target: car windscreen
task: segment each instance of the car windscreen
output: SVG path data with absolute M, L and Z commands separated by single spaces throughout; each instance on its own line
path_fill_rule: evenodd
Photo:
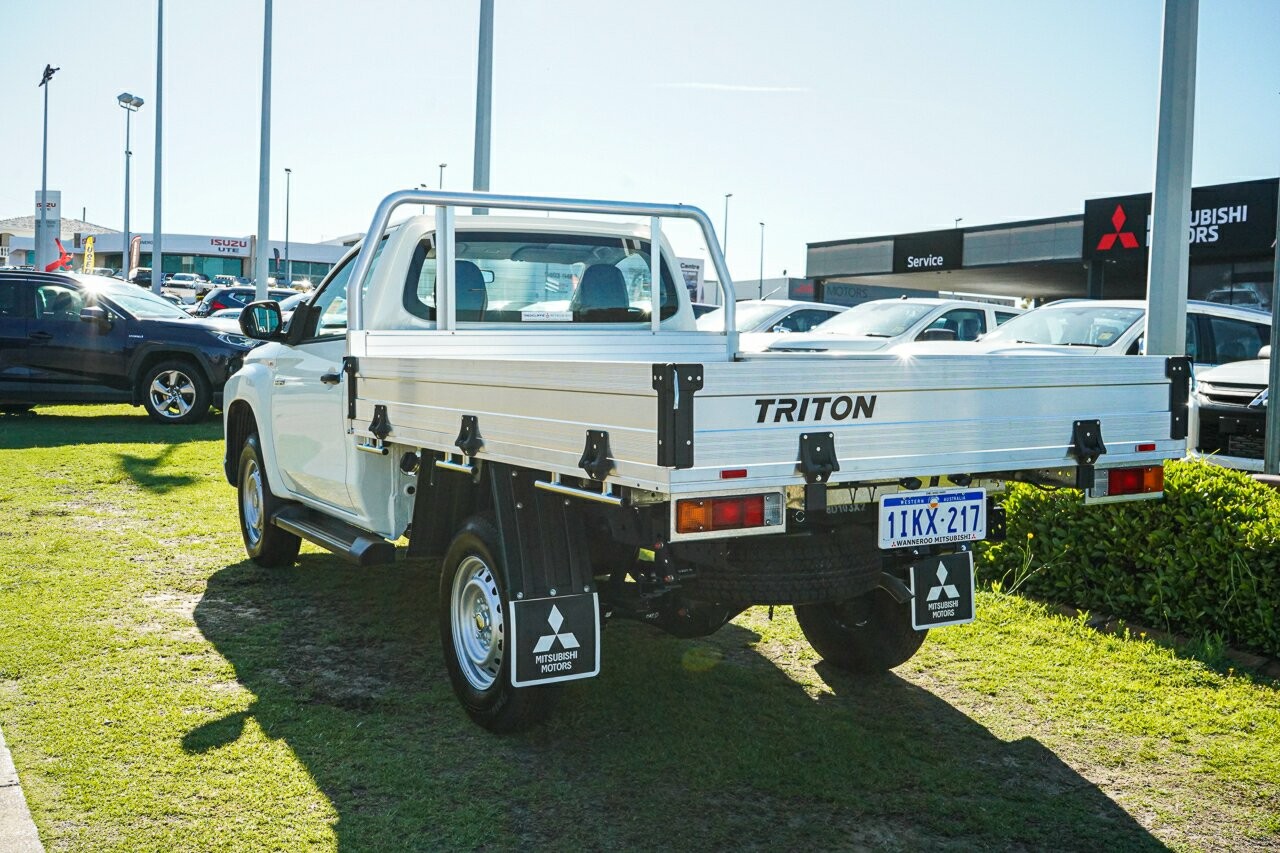
M 1144 316 L 1144 310 L 1136 307 L 1117 307 L 1086 303 L 1072 303 L 1046 306 L 1013 318 L 983 338 L 983 342 L 1012 343 L 1026 343 L 1046 345 L 1104 347 L 1113 344 Z
M 779 311 L 781 305 L 758 302 L 742 302 L 735 305 L 735 323 L 737 331 L 742 332 L 757 331 L 759 326 Z M 724 308 L 721 307 L 704 314 L 696 320 L 697 329 L 705 331 L 724 331 Z
M 95 292 L 106 298 L 113 304 L 135 318 L 142 319 L 192 319 L 188 313 L 172 303 L 144 289 L 131 285 L 108 285 L 95 289 Z
M 813 331 L 858 337 L 895 337 L 905 332 L 927 314 L 935 309 L 935 305 L 893 301 L 882 301 L 878 300 L 857 305 L 818 325 Z

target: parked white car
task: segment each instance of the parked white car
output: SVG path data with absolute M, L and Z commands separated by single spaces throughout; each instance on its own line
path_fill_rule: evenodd
M 1204 370 L 1197 374 L 1192 402 L 1188 443 L 1191 454 L 1225 467 L 1258 472 L 1262 471 L 1265 454 L 1265 435 L 1270 365 L 1270 346 L 1264 346 L 1255 359 L 1233 362 Z
M 780 335 L 807 332 L 847 310 L 845 306 L 794 300 L 742 300 L 735 303 L 735 325 L 740 333 L 739 346 L 743 351 L 760 351 L 765 349 Z M 724 309 L 720 307 L 700 315 L 696 321 L 698 329 L 705 331 L 722 331 L 724 327 Z
M 197 302 L 204 292 L 210 288 L 210 282 L 204 276 L 193 273 L 175 273 L 164 282 L 162 289 L 178 297 L 186 304 L 191 305 Z
M 1134 355 L 1143 353 L 1146 302 L 1138 300 L 1063 300 L 1040 307 L 1008 322 L 964 350 L 987 352 L 1006 351 L 1043 352 L 1056 354 L 1101 355 Z M 1269 314 L 1248 308 L 1192 300 L 1187 303 L 1186 353 L 1198 368 L 1255 358 L 1260 348 L 1269 342 L 1271 318 Z M 958 351 L 956 347 L 939 344 L 917 344 L 896 349 L 902 353 Z
M 1022 309 L 992 303 L 935 298 L 905 298 L 874 300 L 857 305 L 806 334 L 789 336 L 772 344 L 768 351 L 875 351 L 914 341 L 971 342 L 990 330 L 1022 313 Z

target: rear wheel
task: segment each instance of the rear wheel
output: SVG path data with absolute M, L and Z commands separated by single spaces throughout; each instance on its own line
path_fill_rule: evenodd
M 551 710 L 560 693 L 553 686 L 512 687 L 511 674 L 514 638 L 508 631 L 509 600 L 497 555 L 500 551 L 498 533 L 487 517 L 475 516 L 466 521 L 450 545 L 443 562 L 440 584 L 440 625 L 443 656 L 453 689 L 468 715 L 481 726 L 497 733 L 521 730 L 541 721 Z
M 148 414 L 155 421 L 167 424 L 186 424 L 197 423 L 207 417 L 212 400 L 212 393 L 208 382 L 201 371 L 191 362 L 183 360 L 171 360 L 158 363 L 147 370 L 140 383 L 142 403 Z
M 237 480 L 240 527 L 247 555 L 257 564 L 266 567 L 290 566 L 296 560 L 300 547 L 300 538 L 272 524 L 271 517 L 284 503 L 271 492 L 262 458 L 258 435 L 254 432 L 247 437 L 240 454 Z
M 885 590 L 878 588 L 860 596 L 833 604 L 795 605 L 795 612 L 799 625 L 810 644 L 825 660 L 838 667 L 859 674 L 870 674 L 886 672 L 910 659 L 919 649 L 927 634 L 927 630 L 916 631 L 911 624 L 910 604 L 898 604 Z

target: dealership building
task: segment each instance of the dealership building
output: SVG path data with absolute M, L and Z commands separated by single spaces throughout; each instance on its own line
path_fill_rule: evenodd
M 164 273 L 199 273 L 211 278 L 219 273 L 252 278 L 252 260 L 256 242 L 253 236 L 164 234 L 162 244 Z M 268 241 L 265 245 L 269 261 L 269 275 L 283 281 L 286 275 L 286 259 L 294 281 L 305 279 L 316 285 L 349 249 L 350 245 L 341 238 L 332 242 L 310 243 Z M 123 233 L 76 219 L 59 219 L 61 247 L 72 257 L 72 269 L 79 271 L 85 267 L 85 254 L 92 244 L 93 258 L 88 267 L 122 268 Z M 22 266 L 34 263 L 36 220 L 34 215 L 0 220 L 0 265 Z M 133 235 L 139 242 L 139 267 L 151 267 L 153 241 L 150 232 Z
M 965 228 L 812 243 L 808 244 L 806 273 L 818 301 L 848 302 L 848 291 L 863 288 L 900 288 L 910 291 L 948 291 L 1046 299 L 1073 297 L 1145 299 L 1146 291 L 1151 201 L 1150 193 L 1085 200 L 1082 214 Z M 1277 214 L 1277 178 L 1193 188 L 1189 236 L 1190 267 L 1187 285 L 1189 298 L 1248 305 L 1269 305 L 1273 285 Z

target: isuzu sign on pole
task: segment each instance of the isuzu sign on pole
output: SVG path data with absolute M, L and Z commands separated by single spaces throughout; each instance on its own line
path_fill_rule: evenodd
M 36 258 L 56 259 L 61 254 L 55 242 L 60 237 L 61 229 L 60 215 L 61 201 L 61 191 L 51 190 L 47 191 L 42 205 L 41 193 L 38 189 L 35 193 L 35 237 L 34 248 Z M 41 227 L 43 207 L 44 228 Z
M 95 237 L 91 235 L 86 240 L 84 246 L 82 272 L 89 273 L 95 267 Z

